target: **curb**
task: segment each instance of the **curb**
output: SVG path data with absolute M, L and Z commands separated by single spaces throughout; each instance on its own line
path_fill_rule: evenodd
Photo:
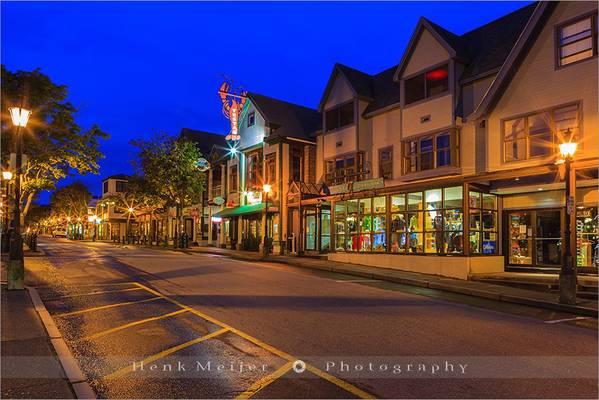
M 290 266 L 335 272 L 364 278 L 375 279 L 408 285 L 428 288 L 493 300 L 523 305 L 548 309 L 552 310 L 597 318 L 598 314 L 597 310 L 591 308 L 580 306 L 563 304 L 513 295 L 505 294 L 498 292 L 475 288 L 457 287 L 443 282 L 412 279 L 403 277 L 392 276 L 376 271 L 366 271 L 341 268 L 333 266 L 325 267 L 305 263 L 281 260 L 260 257 L 258 258 L 246 257 L 239 255 L 222 254 L 221 252 L 202 249 L 193 253 L 205 253 L 219 255 L 235 259 L 246 261 L 269 262 L 290 265 Z
M 27 286 L 26 288 L 29 294 L 35 309 L 41 319 L 68 380 L 71 385 L 77 399 L 96 399 L 96 395 L 87 381 L 76 360 L 70 351 L 56 326 L 51 316 L 45 307 L 37 291 L 34 287 Z

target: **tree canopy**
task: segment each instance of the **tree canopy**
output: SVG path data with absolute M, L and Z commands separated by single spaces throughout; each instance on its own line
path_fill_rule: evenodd
M 104 156 L 99 149 L 100 140 L 108 138 L 108 134 L 95 125 L 86 130 L 76 123 L 77 108 L 67 100 L 68 91 L 66 86 L 56 84 L 46 75 L 39 70 L 11 72 L 1 65 L 1 99 L 2 167 L 7 169 L 10 153 L 15 151 L 15 136 L 8 110 L 10 106 L 22 106 L 33 111 L 27 128 L 21 131 L 23 139 L 23 151 L 28 157 L 28 163 L 22 167 L 22 216 L 26 215 L 33 199 L 40 190 L 54 190 L 58 181 L 74 173 L 83 174 L 92 173 L 97 175 L 99 168 L 98 160 Z
M 165 206 L 181 208 L 200 203 L 205 186 L 205 174 L 198 172 L 198 161 L 202 158 L 202 154 L 195 144 L 189 141 L 164 134 L 157 134 L 149 140 L 140 139 L 130 142 L 139 150 L 133 163 L 139 174 L 143 176 L 149 188 L 149 192 L 154 194 L 163 200 Z
M 60 188 L 53 192 L 50 199 L 52 214 L 59 217 L 69 217 L 73 219 L 79 219 L 82 221 L 86 221 L 87 215 L 87 208 L 89 203 L 92 198 L 92 195 L 86 186 L 81 181 L 77 181 Z

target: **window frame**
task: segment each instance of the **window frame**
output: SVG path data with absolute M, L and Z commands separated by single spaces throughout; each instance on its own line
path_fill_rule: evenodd
M 363 180 L 363 175 L 368 174 L 364 169 L 365 164 L 364 159 L 364 152 L 359 151 L 357 152 L 352 152 L 339 155 L 329 158 L 324 161 L 324 179 L 328 186 L 341 184 L 350 182 L 354 182 Z M 330 173 L 328 168 L 329 163 L 333 163 L 334 168 Z M 337 163 L 341 161 L 343 162 L 343 168 L 337 168 Z M 352 159 L 354 160 L 351 166 L 347 166 L 347 160 Z M 346 174 L 349 169 L 353 169 L 353 174 Z M 340 171 L 344 173 L 337 173 Z
M 379 148 L 378 152 L 379 172 L 379 177 L 390 180 L 393 179 L 393 163 L 394 159 L 393 155 L 394 151 L 394 147 L 393 145 L 382 148 Z M 381 156 L 383 152 L 389 152 L 390 156 L 389 160 L 385 161 L 385 165 L 389 164 L 390 165 L 389 176 L 385 177 L 383 170 L 383 165 L 382 158 Z
M 253 112 L 248 113 L 247 122 L 247 126 L 248 128 L 254 125 L 255 125 L 255 111 L 251 111 Z
M 238 191 L 238 165 L 237 164 L 229 166 L 229 193 L 234 193 Z
M 444 96 L 450 93 L 452 89 L 451 84 L 451 80 L 450 78 L 452 69 L 449 61 L 445 61 L 438 64 L 427 68 L 418 72 L 403 78 L 402 92 L 403 104 L 406 108 L 407 107 L 431 100 L 438 97 Z M 427 74 L 435 70 L 443 68 L 443 67 L 447 67 L 447 90 L 431 95 L 429 94 L 429 90 L 427 82 Z M 424 97 L 420 99 L 409 102 L 406 101 L 408 97 L 406 93 L 406 81 L 420 77 L 421 76 L 425 77 L 423 78 L 424 85 Z
M 557 134 L 555 130 L 555 124 L 554 111 L 571 106 L 577 106 L 578 112 L 577 140 L 579 144 L 579 149 L 582 149 L 583 129 L 583 105 L 581 100 L 567 103 L 541 109 L 500 119 L 501 139 L 501 158 L 502 164 L 512 164 L 520 162 L 534 160 L 553 159 L 559 151 L 556 140 Z M 546 155 L 541 155 L 530 157 L 530 139 L 528 118 L 540 114 L 549 115 L 549 131 L 553 145 L 553 152 Z M 525 120 L 524 135 L 520 140 L 525 140 L 526 146 L 526 157 L 521 159 L 517 159 L 507 160 L 506 147 L 507 142 L 514 142 L 514 140 L 506 141 L 506 122 L 521 118 Z
M 261 182 L 263 175 L 264 162 L 263 158 L 263 152 L 261 148 L 251 152 L 246 155 L 246 191 L 261 186 Z M 256 158 L 256 164 L 252 170 L 252 162 L 253 158 Z M 253 175 L 256 175 L 254 179 Z
M 402 161 L 402 174 L 406 175 L 429 171 L 441 170 L 445 168 L 460 167 L 460 129 L 453 127 L 450 128 L 422 134 L 405 139 L 401 141 L 402 149 L 401 155 Z M 438 152 L 437 139 L 445 134 L 449 135 L 449 153 L 450 161 L 447 165 L 438 166 Z M 425 154 L 431 154 L 433 166 L 432 168 L 422 169 L 422 159 L 421 142 L 427 139 L 432 140 L 433 149 Z M 407 167 L 410 160 L 410 167 L 412 159 L 416 161 L 416 167 L 414 171 Z M 411 151 L 413 142 L 416 142 L 415 153 L 407 152 L 409 144 Z M 448 151 L 445 147 L 441 151 Z
M 276 175 L 276 153 L 270 153 L 265 156 L 264 161 L 265 166 L 264 167 L 264 182 L 272 185 L 277 182 Z
M 343 129 L 352 126 L 356 124 L 356 103 L 353 99 L 348 101 L 340 103 L 327 109 L 323 113 L 324 120 L 323 127 L 323 132 L 328 133 Z M 352 106 L 352 121 L 344 125 L 341 125 L 341 109 L 349 105 L 350 103 Z M 338 123 L 333 127 L 329 129 L 327 126 L 329 119 L 327 116 L 331 112 L 335 112 L 335 117 Z
M 597 57 L 599 52 L 598 47 L 598 20 L 597 9 L 592 11 L 559 23 L 554 26 L 554 64 L 555 70 L 557 70 L 581 63 L 591 60 Z M 560 51 L 563 46 L 561 43 L 560 34 L 562 29 L 567 26 L 575 24 L 588 18 L 591 19 L 591 36 L 592 56 L 566 64 L 561 63 L 561 59 Z

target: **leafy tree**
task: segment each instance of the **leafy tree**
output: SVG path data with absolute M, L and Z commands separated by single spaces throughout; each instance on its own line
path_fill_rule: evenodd
M 182 138 L 177 138 L 164 134 L 157 134 L 149 140 L 138 139 L 131 142 L 138 150 L 137 156 L 133 163 L 139 174 L 143 176 L 149 188 L 149 192 L 161 198 L 165 207 L 175 207 L 180 229 L 182 225 L 182 209 L 200 203 L 205 186 L 204 174 L 199 172 L 197 164 L 202 154 L 195 144 Z
M 69 218 L 83 222 L 87 217 L 88 205 L 92 197 L 92 195 L 85 185 L 79 180 L 68 185 L 55 190 L 52 194 L 50 200 L 50 204 L 53 215 L 63 218 Z
M 37 69 L 30 72 L 24 71 L 10 72 L 2 64 L 1 71 L 1 94 L 2 166 L 7 167 L 10 152 L 15 152 L 15 137 L 9 113 L 8 107 L 22 104 L 33 112 L 27 128 L 20 131 L 23 138 L 23 151 L 28 157 L 28 162 L 22 169 L 22 186 L 21 201 L 22 218 L 25 217 L 36 194 L 43 190 L 54 190 L 59 180 L 75 173 L 83 174 L 92 173 L 97 174 L 99 169 L 98 160 L 104 157 L 99 148 L 99 140 L 108 138 L 108 134 L 104 132 L 96 125 L 87 130 L 82 129 L 75 121 L 77 108 L 67 100 L 67 86 L 54 84 L 49 77 Z

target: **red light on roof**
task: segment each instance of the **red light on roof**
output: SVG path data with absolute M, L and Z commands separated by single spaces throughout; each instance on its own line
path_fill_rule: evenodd
M 441 68 L 439 69 L 434 70 L 427 72 L 426 76 L 427 78 L 428 79 L 437 80 L 444 79 L 448 76 L 448 72 L 446 68 Z

